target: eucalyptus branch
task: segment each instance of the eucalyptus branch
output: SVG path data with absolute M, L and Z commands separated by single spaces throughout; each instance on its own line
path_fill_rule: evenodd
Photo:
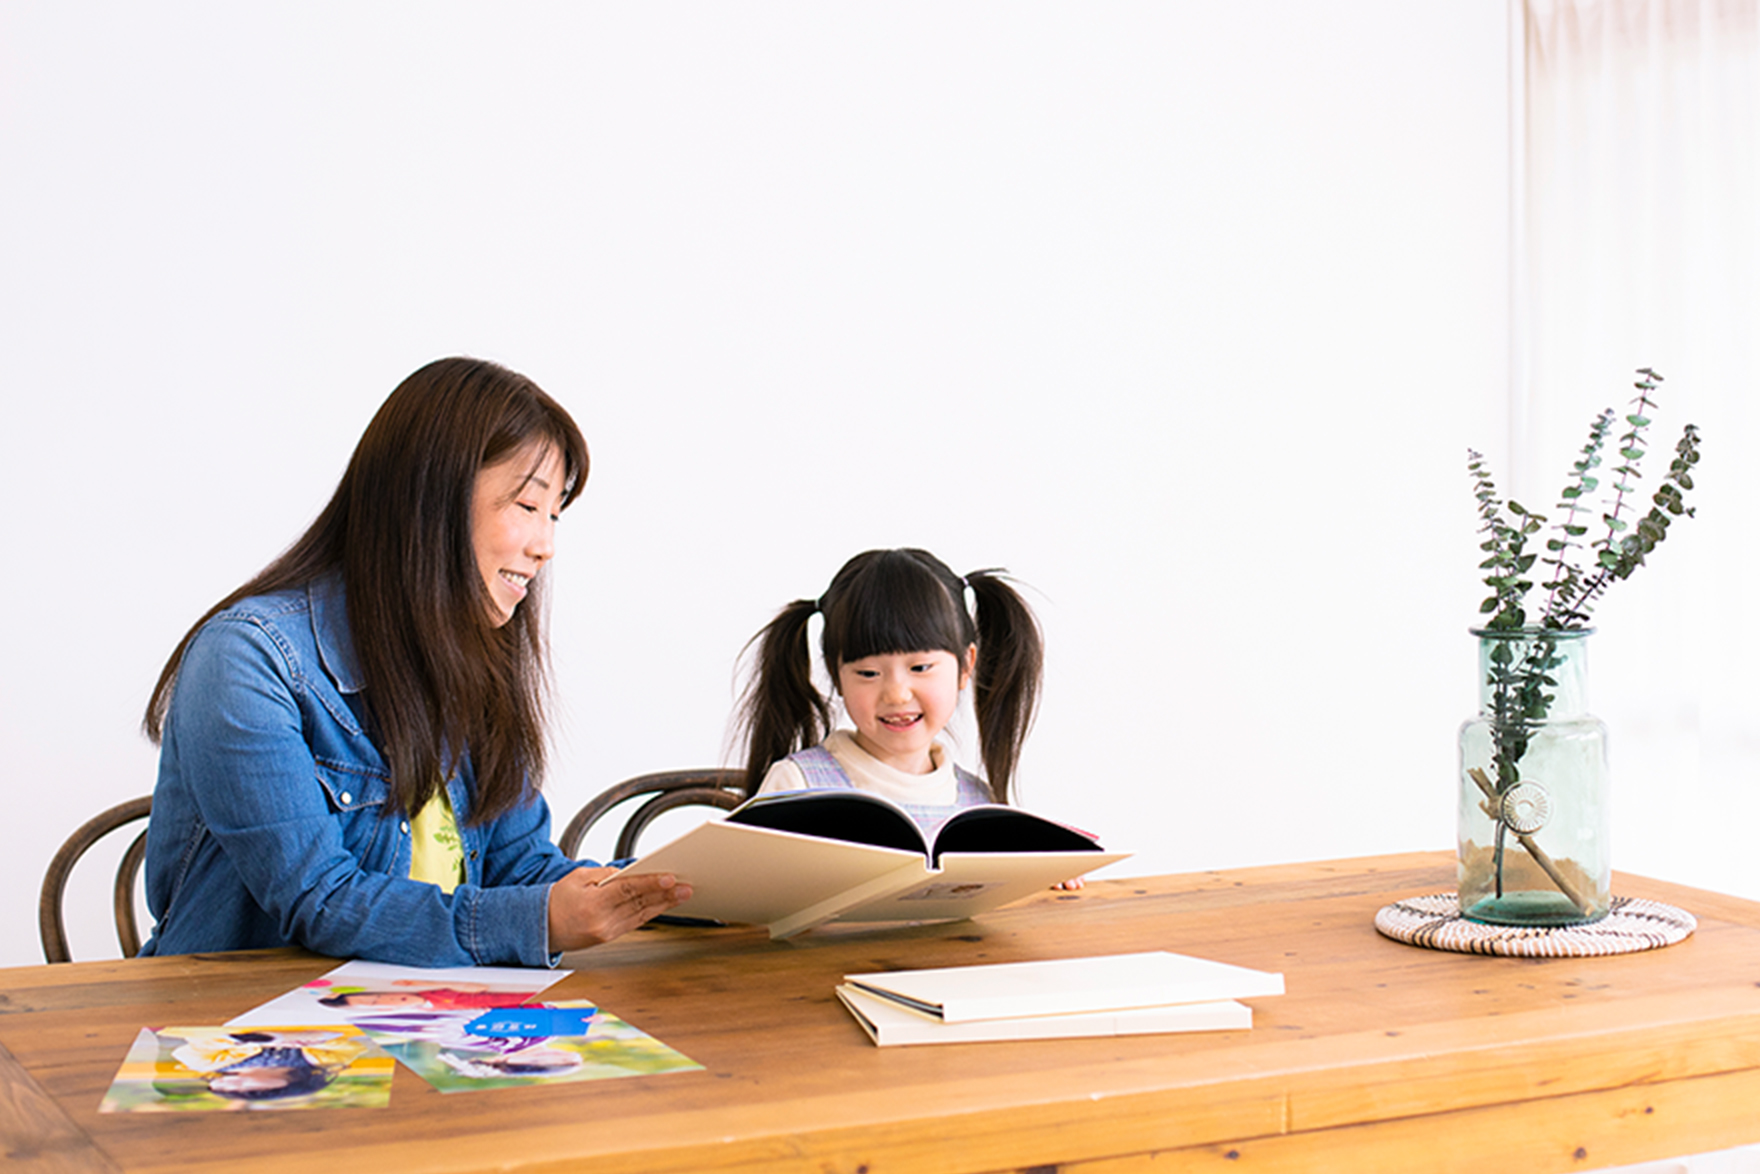
M 1618 452 L 1625 463 L 1614 470 L 1617 477 L 1611 511 L 1602 516 L 1607 531 L 1593 546 L 1598 564 L 1604 571 L 1613 568 L 1625 543 L 1615 541 L 1630 526 L 1621 515 L 1626 507 L 1626 496 L 1636 491 L 1632 483 L 1642 477 L 1639 468 L 1647 447 L 1645 432 L 1652 420 L 1644 414 L 1655 406 L 1648 393 L 1656 387 L 1654 373 L 1643 368 L 1644 379 L 1635 385 L 1641 393 L 1633 402 L 1637 409 L 1625 417 L 1630 429 L 1621 436 Z M 1605 574 L 1597 577 L 1605 582 Z
M 1565 511 L 1563 520 L 1554 527 L 1562 535 L 1548 540 L 1547 547 L 1553 556 L 1544 561 L 1553 568 L 1553 579 L 1542 585 L 1550 591 L 1542 615 L 1559 618 L 1561 627 L 1573 620 L 1580 622 L 1588 618 L 1574 611 L 1572 605 L 1581 593 L 1581 570 L 1570 560 L 1569 551 L 1582 548 L 1581 538 L 1587 534 L 1588 527 L 1578 520 L 1583 497 L 1594 492 L 1600 481 L 1590 473 L 1602 463 L 1600 454 L 1612 425 L 1613 411 L 1609 408 L 1601 413 L 1591 427 L 1589 440 L 1582 449 L 1582 458 L 1572 465 L 1573 478 L 1561 492 L 1559 507 Z
M 1698 430 L 1689 424 L 1676 447 L 1676 456 L 1664 481 L 1653 496 L 1651 509 L 1637 522 L 1634 532 L 1623 539 L 1617 552 L 1612 557 L 1603 559 L 1603 566 L 1585 592 L 1587 598 L 1602 593 L 1615 581 L 1628 578 L 1667 536 L 1671 518 L 1694 515 L 1695 509 L 1684 504 L 1684 492 L 1692 488 L 1691 469 L 1698 462 Z
M 1480 613 L 1493 613 L 1486 627 L 1500 630 L 1522 628 L 1525 617 L 1522 603 L 1533 582 L 1525 578 L 1537 556 L 1525 552 L 1526 539 L 1541 528 L 1545 518 L 1530 514 L 1514 501 L 1508 503 L 1508 511 L 1521 520 L 1517 525 L 1504 520 L 1503 508 L 1481 453 L 1468 449 L 1468 468 L 1475 481 L 1475 493 L 1482 522 L 1480 532 L 1489 535 L 1480 548 L 1489 554 L 1478 566 L 1488 572 L 1483 581 L 1493 592 L 1480 606 Z

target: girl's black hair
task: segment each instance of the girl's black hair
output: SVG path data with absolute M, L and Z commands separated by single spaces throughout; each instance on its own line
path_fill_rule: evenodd
M 741 701 L 740 720 L 746 747 L 745 791 L 754 794 L 772 763 L 822 741 L 831 729 L 830 703 L 812 682 L 808 622 L 816 611 L 824 616 L 820 655 L 834 683 L 841 665 L 878 654 L 947 651 L 964 664 L 967 649 L 975 644 L 974 699 L 982 757 L 993 799 L 1008 803 L 1009 785 L 1036 708 L 1043 658 L 1042 636 L 1032 612 L 999 568 L 975 571 L 961 578 L 927 550 L 907 549 L 866 551 L 844 564 L 820 599 L 790 602 L 747 646 L 756 646 L 755 674 Z M 977 615 L 968 612 L 963 594 L 971 589 Z
M 320 998 L 316 1000 L 323 1006 L 335 1008 L 345 1008 L 352 1005 L 351 999 L 355 994 L 364 992 L 344 992 Z

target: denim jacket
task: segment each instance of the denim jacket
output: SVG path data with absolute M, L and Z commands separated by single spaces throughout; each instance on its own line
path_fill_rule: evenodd
M 554 965 L 547 943 L 548 887 L 579 864 L 550 843 L 548 806 L 538 794 L 498 819 L 474 826 L 467 821 L 476 783 L 467 755 L 446 784 L 463 843 L 465 878 L 452 893 L 408 877 L 411 849 L 409 820 L 388 807 L 388 770 L 359 718 L 360 671 L 353 647 L 340 578 L 245 600 L 207 621 L 185 652 L 166 719 L 146 855 L 147 900 L 157 925 L 141 954 L 175 954 L 298 945 L 325 955 L 425 966 Z

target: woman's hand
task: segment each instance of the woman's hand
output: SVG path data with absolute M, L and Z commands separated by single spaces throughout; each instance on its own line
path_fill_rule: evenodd
M 678 883 L 672 874 L 644 874 L 617 876 L 617 868 L 579 868 L 551 884 L 548 903 L 549 949 L 556 952 L 585 948 L 611 940 L 686 901 L 693 892 L 688 884 Z M 601 885 L 601 881 L 614 876 L 618 878 Z

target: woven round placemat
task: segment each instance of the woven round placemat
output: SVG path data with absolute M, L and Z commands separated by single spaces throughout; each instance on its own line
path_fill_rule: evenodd
M 1450 892 L 1405 899 L 1383 907 L 1376 915 L 1375 928 L 1386 937 L 1408 944 L 1447 951 L 1520 957 L 1579 957 L 1630 953 L 1671 945 L 1693 933 L 1697 923 L 1693 915 L 1673 906 L 1645 899 L 1613 897 L 1609 914 L 1599 921 L 1582 925 L 1550 927 L 1518 927 L 1484 924 L 1462 918 L 1456 893 Z

